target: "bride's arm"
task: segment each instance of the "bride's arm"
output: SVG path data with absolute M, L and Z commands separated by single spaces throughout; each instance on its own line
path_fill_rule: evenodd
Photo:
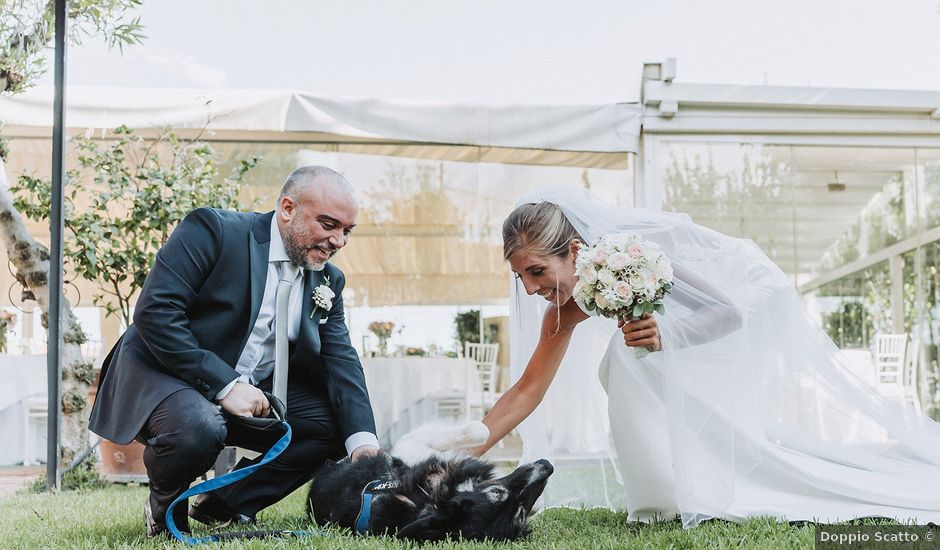
M 521 423 L 541 402 L 557 371 L 570 341 L 572 333 L 576 325 L 589 317 L 571 299 L 559 309 L 552 305 L 547 309 L 543 318 L 539 341 L 521 377 L 494 405 L 482 420 L 489 430 L 490 436 L 485 444 L 468 450 L 471 455 L 480 456 Z

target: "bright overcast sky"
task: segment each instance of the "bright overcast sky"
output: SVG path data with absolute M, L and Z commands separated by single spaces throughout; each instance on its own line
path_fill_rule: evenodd
M 755 0 L 507 1 L 400 0 L 392 2 L 350 0 L 328 2 L 304 0 L 148 0 L 139 12 L 148 37 L 143 45 L 126 49 L 123 57 L 96 42 L 69 51 L 69 84 L 194 88 L 293 88 L 327 96 L 430 99 L 506 103 L 593 103 L 638 100 L 641 63 L 675 57 L 678 62 L 678 81 L 691 82 L 940 90 L 940 0 Z

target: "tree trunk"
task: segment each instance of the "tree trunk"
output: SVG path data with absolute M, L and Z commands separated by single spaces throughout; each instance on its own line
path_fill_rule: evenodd
M 67 301 L 63 297 L 60 316 L 62 327 L 61 363 L 62 367 L 61 398 L 61 432 L 60 465 L 67 465 L 88 447 L 88 420 L 87 401 L 88 389 L 95 376 L 92 363 L 84 360 L 80 347 L 86 338 Z M 48 248 L 35 241 L 27 231 L 23 218 L 14 206 L 4 160 L 0 158 L 0 234 L 13 267 L 15 277 L 23 287 L 31 292 L 41 311 L 42 326 L 48 329 L 49 311 L 49 282 L 50 256 Z M 49 396 L 50 405 L 54 400 L 53 396 Z

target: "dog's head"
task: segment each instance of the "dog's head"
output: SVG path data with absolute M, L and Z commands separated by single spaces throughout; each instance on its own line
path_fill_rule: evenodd
M 421 510 L 416 519 L 398 530 L 397 536 L 417 540 L 435 541 L 443 539 L 449 535 L 470 540 L 514 540 L 526 534 L 528 517 L 536 500 L 540 496 L 554 467 L 545 460 L 522 466 L 506 477 L 491 479 L 492 466 L 471 459 L 459 464 L 451 463 L 447 471 L 441 473 L 441 478 L 430 480 L 432 499 Z M 479 471 L 482 463 L 486 471 Z

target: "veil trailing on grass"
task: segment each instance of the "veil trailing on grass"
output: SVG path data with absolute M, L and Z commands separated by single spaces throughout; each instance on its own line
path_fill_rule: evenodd
M 631 485 L 644 476 L 643 456 L 659 456 L 668 464 L 656 465 L 670 477 L 659 489 L 688 527 L 708 517 L 736 517 L 762 511 L 792 520 L 804 510 L 816 518 L 847 519 L 856 514 L 915 517 L 936 522 L 940 516 L 940 425 L 923 415 L 884 398 L 853 372 L 850 363 L 807 312 L 790 279 L 750 240 L 729 237 L 693 223 L 687 215 L 605 205 L 584 189 L 544 188 L 522 198 L 518 204 L 546 201 L 558 205 L 584 241 L 590 243 L 606 233 L 632 231 L 660 245 L 675 269 L 674 287 L 664 300 L 665 315 L 656 314 L 664 350 L 639 359 L 626 347 L 614 320 L 592 317 L 578 325 L 554 382 L 540 407 L 518 427 L 524 446 L 523 461 L 549 457 L 557 469 L 543 496 L 545 505 L 627 507 L 632 519 L 645 519 L 639 511 L 631 509 Z M 535 348 L 547 301 L 526 294 L 522 285 L 511 279 L 510 309 L 511 375 L 517 381 Z M 754 495 L 781 494 L 802 493 L 791 514 L 782 502 L 760 508 Z M 633 408 L 630 416 L 622 416 L 623 404 L 642 392 L 657 396 L 656 406 Z M 779 493 L 757 493 L 753 487 L 779 487 Z

